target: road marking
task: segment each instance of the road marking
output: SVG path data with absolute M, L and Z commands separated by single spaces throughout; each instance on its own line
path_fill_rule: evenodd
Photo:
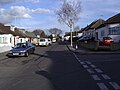
M 77 60 L 80 62 L 81 62 L 81 60 Z
M 76 57 L 77 61 L 78 60 L 80 59 Z
M 82 65 L 86 63 L 84 62 L 80 62 Z
M 81 61 L 74 52 L 73 54 L 78 61 Z
M 99 85 L 100 90 L 109 90 L 105 84 L 103 83 L 97 83 L 98 87 Z
M 111 79 L 108 75 L 104 74 L 102 74 L 102 77 L 105 79 Z
M 116 82 L 109 82 L 109 83 L 115 90 L 119 90 L 118 89 L 120 90 L 120 87 Z M 97 83 L 98 87 L 99 85 L 100 90 L 109 90 L 107 86 L 103 83 Z M 103 73 L 103 71 L 95 67 L 97 66 L 94 65 L 90 63 L 92 62 L 86 61 L 86 63 L 90 65 L 92 68 L 96 68 L 95 71 L 99 73 Z M 82 64 L 84 68 L 89 68 L 88 65 L 85 65 L 85 62 L 81 61 L 76 55 L 77 54 L 73 53 L 76 59 Z M 92 78 L 97 81 L 98 79 L 100 82 L 101 79 L 96 75 L 91 75 Z M 107 79 L 111 79 L 108 75 L 104 74 L 101 74 L 102 77 L 107 80 Z M 95 72 L 94 71 L 90 69 L 86 69 L 90 74 L 94 74 Z M 22 82 L 23 81 L 18 81 L 17 83 L 12 85 L 12 86 L 16 86 L 18 84 Z
M 115 90 L 120 90 L 120 86 L 115 82 L 109 82 L 110 86 L 111 84 Z
M 93 70 L 89 69 L 87 69 L 88 72 L 92 74 L 95 73 Z
M 94 80 L 102 80 L 96 75 L 90 75 L 92 76 Z
M 87 64 L 91 64 L 91 62 L 87 61 L 86 62 Z
M 99 69 L 94 69 L 99 73 L 103 73 L 103 71 Z
M 84 68 L 89 68 L 88 65 L 83 65 Z
M 96 66 L 92 64 L 90 65 L 92 68 L 96 68 Z

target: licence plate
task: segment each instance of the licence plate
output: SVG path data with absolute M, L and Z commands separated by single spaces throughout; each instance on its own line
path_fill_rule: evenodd
M 13 53 L 13 55 L 19 55 L 19 53 Z

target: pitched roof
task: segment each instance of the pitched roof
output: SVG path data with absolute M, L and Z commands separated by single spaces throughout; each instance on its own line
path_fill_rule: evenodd
M 27 32 L 25 32 L 28 37 L 32 38 L 36 38 L 37 37 L 34 33 L 26 31 Z
M 5 30 L 2 28 L 4 28 L 4 24 L 0 23 L 0 34 L 5 34 Z
M 85 27 L 82 31 L 86 31 L 90 29 L 96 29 L 102 25 L 103 25 L 105 21 L 103 19 L 99 19 L 94 21 L 93 22 Z
M 26 35 L 26 34 L 21 31 L 20 30 L 19 28 L 15 28 L 15 31 L 13 32 L 17 33 L 15 34 L 21 38 L 29 37 Z
M 12 31 L 11 31 L 9 26 L 4 26 L 4 24 L 0 23 L 0 34 L 11 34 L 15 35 L 16 34 Z
M 104 23 L 109 24 L 120 23 L 120 13 L 119 13 L 115 15 L 106 20 L 106 22 Z
M 99 19 L 90 27 L 93 29 L 95 29 L 102 25 L 104 25 L 105 21 L 103 19 Z
M 20 38 L 31 37 L 37 37 L 31 32 L 27 32 L 26 34 L 25 30 L 22 30 L 18 28 L 14 28 L 16 29 L 14 31 L 10 30 L 10 26 L 4 26 L 4 24 L 0 23 L 0 34 L 11 34 L 15 36 L 19 36 Z M 22 32 L 23 31 L 25 32 Z

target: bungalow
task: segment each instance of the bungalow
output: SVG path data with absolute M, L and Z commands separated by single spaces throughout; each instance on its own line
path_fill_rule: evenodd
M 26 34 L 22 32 L 22 29 L 20 32 L 20 29 L 16 28 L 13 26 L 7 25 L 3 25 L 5 24 L 0 23 L 0 49 L 1 51 L 0 52 L 4 52 L 9 50 L 13 47 L 18 43 L 20 42 L 24 42 L 28 40 L 28 38 Z
M 4 24 L 0 23 L 0 52 L 4 52 L 10 50 L 12 46 L 13 48 L 14 44 L 14 34 L 13 36 L 14 32 L 9 30 L 8 27 L 5 27 Z
M 35 45 L 38 45 L 38 38 L 34 33 L 27 31 L 25 32 L 26 34 L 29 38 L 29 40 L 27 41 L 29 41 Z
M 103 37 L 111 37 L 114 41 L 115 42 L 119 42 L 120 40 L 120 13 L 112 17 L 105 21 L 105 23 L 99 27 L 96 31 L 98 34 L 98 39 L 102 41 L 103 41 Z
M 86 37 L 93 38 L 94 36 L 95 40 L 98 40 L 98 32 L 97 34 L 96 29 L 104 23 L 104 20 L 103 19 L 99 19 L 94 21 L 89 25 L 88 25 L 82 30 L 83 32 L 83 37 Z
M 28 41 L 29 37 L 26 35 L 25 30 L 26 29 L 15 28 L 14 32 L 19 36 L 15 37 L 19 39 L 15 39 L 17 40 L 16 43 L 20 43 Z

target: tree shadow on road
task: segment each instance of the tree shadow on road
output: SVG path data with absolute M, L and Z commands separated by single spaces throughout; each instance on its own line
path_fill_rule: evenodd
M 40 71 L 36 71 L 35 73 L 42 76 L 46 78 L 51 82 L 55 89 L 56 90 L 60 90 L 55 84 L 55 83 L 52 79 L 52 77 L 50 73 L 46 71 L 42 70 Z

